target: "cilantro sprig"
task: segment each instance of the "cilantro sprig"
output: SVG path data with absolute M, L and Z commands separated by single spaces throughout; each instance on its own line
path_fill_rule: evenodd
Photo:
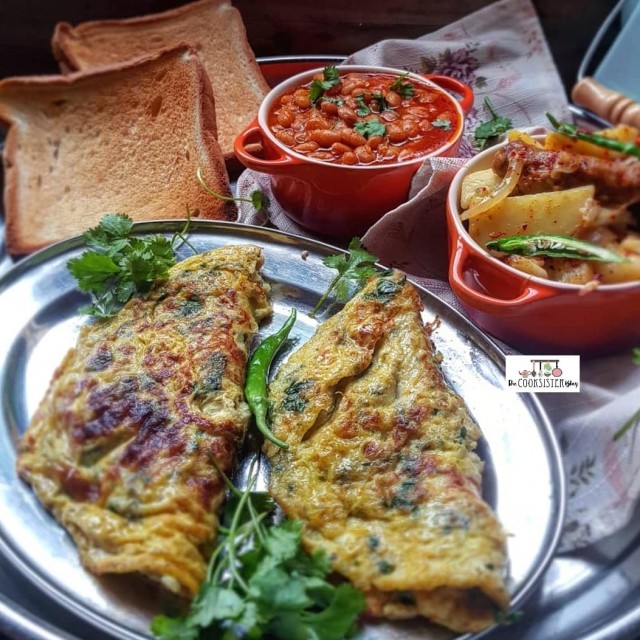
M 259 189 L 254 190 L 250 193 L 248 198 L 237 196 L 227 196 L 218 193 L 211 189 L 206 183 L 203 178 L 201 169 L 199 166 L 196 171 L 196 178 L 204 191 L 213 197 L 225 201 L 246 202 L 252 205 L 257 212 L 268 209 L 269 201 L 266 195 Z
M 251 464 L 247 489 L 240 491 L 224 478 L 231 495 L 226 504 L 218 543 L 210 559 L 206 577 L 186 617 L 155 616 L 150 629 L 160 640 L 200 640 L 208 637 L 229 640 L 271 638 L 285 640 L 341 640 L 354 632 L 357 616 L 364 610 L 365 602 L 362 592 L 346 583 L 336 586 L 326 579 L 330 571 L 330 559 L 321 551 L 309 555 L 300 548 L 302 526 L 299 521 L 284 520 L 281 524 L 273 524 L 269 518 L 276 505 L 267 493 L 253 491 L 257 478 L 256 464 Z
M 166 278 L 169 270 L 176 262 L 174 250 L 178 239 L 184 241 L 183 232 L 175 234 L 171 240 L 159 235 L 137 237 L 132 235 L 133 220 L 126 215 L 116 214 L 108 214 L 103 217 L 98 226 L 87 231 L 83 236 L 86 244 L 90 249 L 77 258 L 70 259 L 67 263 L 68 270 L 76 280 L 80 289 L 91 294 L 92 303 L 81 307 L 80 312 L 102 318 L 112 316 L 136 293 L 144 294 L 149 292 L 156 281 Z
M 365 284 L 369 277 L 376 273 L 375 263 L 379 261 L 377 257 L 366 250 L 359 238 L 353 238 L 348 246 L 349 254 L 348 259 L 343 253 L 326 257 L 322 261 L 325 265 L 338 271 L 336 275 L 309 315 L 314 317 L 330 294 L 334 291 L 338 300 L 346 302 Z
M 506 132 L 514 126 L 511 119 L 498 115 L 494 109 L 488 97 L 484 98 L 484 105 L 491 115 L 491 119 L 478 125 L 474 132 L 475 144 L 480 150 L 484 149 L 488 142 L 500 135 Z
M 314 105 L 322 95 L 340 82 L 339 72 L 336 66 L 328 66 L 323 69 L 323 80 L 315 79 L 311 83 L 309 91 L 309 99 Z
M 451 121 L 447 119 L 443 118 L 439 118 L 437 119 L 436 119 L 431 122 L 432 126 L 448 131 L 452 129 Z
M 413 84 L 405 81 L 409 73 L 410 72 L 406 72 L 401 75 L 390 85 L 390 89 L 401 95 L 404 98 L 408 98 L 412 97 L 415 91 L 415 88 Z
M 386 132 L 386 126 L 377 119 L 369 119 L 371 120 L 359 121 L 354 124 L 353 129 L 367 139 L 374 136 L 384 136 Z

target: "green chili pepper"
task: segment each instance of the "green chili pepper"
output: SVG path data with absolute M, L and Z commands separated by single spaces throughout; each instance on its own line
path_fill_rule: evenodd
M 260 343 L 249 360 L 244 392 L 248 404 L 255 418 L 257 428 L 267 440 L 281 448 L 288 449 L 288 445 L 274 436 L 271 432 L 267 423 L 268 407 L 269 409 L 267 387 L 268 375 L 271 363 L 276 354 L 288 336 L 290 331 L 296 320 L 296 309 L 292 308 L 290 316 L 280 329 Z
M 555 129 L 561 134 L 575 139 L 579 139 L 607 149 L 619 152 L 625 154 L 640 157 L 640 146 L 630 142 L 623 142 L 605 137 L 601 135 L 589 133 L 582 131 L 575 125 L 565 122 L 560 122 L 554 118 L 551 114 L 547 113 L 547 117 Z
M 486 248 L 512 254 L 527 256 L 541 256 L 622 263 L 628 260 L 614 251 L 589 242 L 578 240 L 569 236 L 542 234 L 534 234 L 532 235 L 512 236 L 490 241 L 486 244 Z

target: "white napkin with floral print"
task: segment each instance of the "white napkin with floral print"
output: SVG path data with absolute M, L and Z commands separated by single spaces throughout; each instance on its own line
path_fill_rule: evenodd
M 362 241 L 383 263 L 404 269 L 414 280 L 462 311 L 447 282 L 447 252 L 444 198 L 452 178 L 468 157 L 474 156 L 473 132 L 478 123 L 489 118 L 482 101 L 489 95 L 495 109 L 520 129 L 545 125 L 547 111 L 562 119 L 570 119 L 566 95 L 530 0 L 501 0 L 442 29 L 415 40 L 386 40 L 354 54 L 346 62 L 360 64 L 378 64 L 425 73 L 451 75 L 472 87 L 476 95 L 475 105 L 466 118 L 466 134 L 458 158 L 427 160 L 413 180 L 409 201 L 387 214 L 366 233 Z M 628 522 L 640 491 L 640 446 L 634 428 L 618 441 L 612 439 L 617 430 L 640 409 L 640 367 L 634 366 L 630 352 L 614 357 L 582 362 L 581 389 L 580 394 L 539 394 L 560 440 L 563 451 L 569 488 L 568 512 L 561 549 L 566 550 L 584 546 L 618 531 Z M 238 195 L 246 197 L 256 188 L 270 195 L 269 177 L 246 170 L 238 180 Z M 312 235 L 293 222 L 270 196 L 269 222 L 284 231 L 306 236 Z M 240 221 L 259 225 L 265 220 L 248 205 L 241 206 Z

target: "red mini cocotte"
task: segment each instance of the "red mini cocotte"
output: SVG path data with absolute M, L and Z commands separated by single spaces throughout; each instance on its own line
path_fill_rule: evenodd
M 456 156 L 464 128 L 464 117 L 473 104 L 473 93 L 469 87 L 454 79 L 442 76 L 423 76 L 391 68 L 345 65 L 331 71 L 316 69 L 294 76 L 273 89 L 262 103 L 257 117 L 235 140 L 236 155 L 247 168 L 269 175 L 274 196 L 289 216 L 306 229 L 325 236 L 344 238 L 362 234 L 385 213 L 406 201 L 412 177 L 427 156 Z M 444 89 L 460 94 L 459 101 Z M 249 149 L 261 148 L 259 155 Z

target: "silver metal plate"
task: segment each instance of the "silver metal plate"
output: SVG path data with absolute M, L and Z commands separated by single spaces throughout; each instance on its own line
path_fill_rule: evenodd
M 68 259 L 82 252 L 81 239 L 73 239 L 42 251 L 19 263 L 0 282 L 0 307 L 3 311 L 3 329 L 0 333 L 0 385 L 2 401 L 0 416 L 0 514 L 0 553 L 41 592 L 36 596 L 48 604 L 38 607 L 42 613 L 57 607 L 73 612 L 85 625 L 94 625 L 109 637 L 132 639 L 148 637 L 149 618 L 160 609 L 156 593 L 125 577 L 96 578 L 82 568 L 70 537 L 42 507 L 29 488 L 15 476 L 16 447 L 49 382 L 54 369 L 74 342 L 80 326 L 90 320 L 77 314 L 77 307 L 85 301 L 65 268 Z M 449 382 L 463 397 L 484 434 L 479 451 L 485 462 L 485 494 L 509 534 L 510 584 L 515 609 L 523 603 L 550 562 L 559 536 L 564 508 L 564 484 L 559 451 L 548 423 L 534 396 L 512 393 L 504 389 L 503 357 L 498 349 L 463 317 L 428 292 L 422 291 L 425 321 L 442 320 L 433 340 L 443 356 L 443 370 Z M 292 335 L 301 343 L 310 337 L 318 324 L 307 315 L 332 278 L 333 272 L 322 264 L 321 258 L 337 251 L 332 247 L 279 232 L 236 224 L 195 222 L 188 241 L 199 251 L 233 243 L 254 243 L 265 251 L 264 277 L 271 283 L 274 319 L 260 328 L 263 337 L 282 323 L 293 306 L 300 312 Z M 437 639 L 450 636 L 422 623 L 401 625 L 371 625 L 361 637 L 380 639 L 403 638 Z M 137 231 L 171 233 L 179 229 L 177 222 L 137 224 Z M 77 622 L 70 617 L 64 629 L 74 632 Z M 190 249 L 182 248 L 182 258 L 190 254 Z

